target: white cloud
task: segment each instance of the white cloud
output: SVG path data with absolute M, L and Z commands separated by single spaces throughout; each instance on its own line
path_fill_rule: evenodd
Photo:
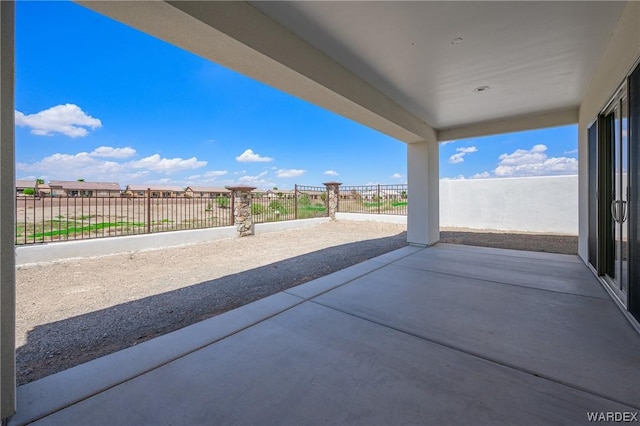
M 245 175 L 239 178 L 236 183 L 240 183 L 246 185 L 254 186 L 260 188 L 271 188 L 277 185 L 272 181 L 264 178 L 268 175 L 268 171 L 264 171 L 255 176 L 249 175 Z
M 245 175 L 237 179 L 241 182 L 254 182 L 259 180 L 268 174 L 268 171 L 264 171 L 254 176 L 249 175 Z
M 441 146 L 448 145 L 446 144 L 451 144 L 457 142 L 457 140 L 452 140 L 450 141 L 445 141 L 440 143 Z
M 128 158 L 136 154 L 136 150 L 130 147 L 119 148 L 115 148 L 106 146 L 102 146 L 95 149 L 90 155 L 94 157 L 105 158 Z
M 185 182 L 189 184 L 195 185 L 214 184 L 221 184 L 222 182 L 229 183 L 232 181 L 228 180 L 219 181 L 218 178 L 224 176 L 228 174 L 228 171 L 224 170 L 215 170 L 213 171 L 208 171 L 200 174 L 192 175 L 186 178 Z
M 495 175 L 501 177 L 512 177 L 535 176 L 576 174 L 578 171 L 578 160 L 574 158 L 562 157 L 551 157 L 550 159 L 546 153 L 547 147 L 541 143 L 533 147 L 529 150 L 518 149 L 510 154 L 503 153 L 499 158 L 500 161 L 498 167 L 494 171 Z
M 66 104 L 64 105 L 58 105 L 34 114 L 25 114 L 19 111 L 15 110 L 15 125 L 23 127 L 30 127 L 32 134 L 44 136 L 50 136 L 57 132 L 73 138 L 87 136 L 89 133 L 88 129 L 94 129 L 102 127 L 101 121 L 86 114 L 81 108 L 74 104 Z
M 32 163 L 16 163 L 16 169 L 21 172 L 33 172 L 37 175 L 51 179 L 70 180 L 75 180 L 79 178 L 84 178 L 88 180 L 95 180 L 118 181 L 122 178 L 130 179 L 134 176 L 139 177 L 140 172 L 131 173 L 123 164 L 113 161 L 109 161 L 96 158 L 89 153 L 85 152 L 81 152 L 76 154 L 67 154 L 57 153 L 46 157 L 39 161 Z
M 337 176 L 339 175 L 338 172 L 337 172 L 333 170 L 328 170 L 323 173 L 325 175 L 333 176 Z
M 573 149 L 575 150 L 565 151 L 564 154 L 576 154 L 578 153 L 578 149 Z
M 466 147 L 456 148 L 457 153 L 452 155 L 449 159 L 448 162 L 452 164 L 455 164 L 464 162 L 464 158 L 463 157 L 467 154 L 473 153 L 478 151 L 476 147 L 474 146 L 470 146 L 472 147 Z
M 200 168 L 206 166 L 207 161 L 201 161 L 194 157 L 187 159 L 183 159 L 178 157 L 169 159 L 170 158 L 161 158 L 159 154 L 155 154 L 144 158 L 143 159 L 130 162 L 126 165 L 130 167 L 138 169 L 145 169 L 158 172 L 167 173 L 174 173 L 174 172 Z
M 282 178 L 298 177 L 303 175 L 306 171 L 307 170 L 301 169 L 290 169 L 286 170 L 284 169 L 280 169 L 276 172 L 276 176 Z
M 235 158 L 239 162 L 268 162 L 273 161 L 273 158 L 267 157 L 263 157 L 256 153 L 254 153 L 252 149 L 247 149 L 240 155 Z
M 212 171 L 204 172 L 203 177 L 208 178 L 212 178 L 227 175 L 228 173 L 228 171 L 224 170 L 216 170 Z
M 489 178 L 491 177 L 491 173 L 487 171 L 483 172 L 474 174 L 471 178 L 472 179 L 482 179 Z
M 162 158 L 157 154 L 138 160 L 123 161 L 123 159 L 135 153 L 135 149 L 129 147 L 125 148 L 100 147 L 91 152 L 81 152 L 74 154 L 58 153 L 45 157 L 38 161 L 30 163 L 16 163 L 16 169 L 22 174 L 33 174 L 47 179 L 62 180 L 75 180 L 79 178 L 83 178 L 89 181 L 107 181 L 118 182 L 122 185 L 144 181 L 150 183 L 157 182 L 165 175 L 180 171 L 203 167 L 207 161 L 199 161 L 195 157 L 185 160 L 178 158 L 168 159 Z M 222 173 L 221 170 L 207 173 Z
M 398 173 L 394 173 L 391 177 L 393 179 L 400 179 L 404 177 L 402 174 Z

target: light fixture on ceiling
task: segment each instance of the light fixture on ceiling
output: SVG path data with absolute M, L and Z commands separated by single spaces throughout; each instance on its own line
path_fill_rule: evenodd
M 486 91 L 490 89 L 490 87 L 485 85 L 486 86 L 480 86 L 474 89 L 474 92 L 482 92 Z
M 463 42 L 463 38 L 461 37 L 456 37 L 458 38 L 454 38 L 451 42 L 451 44 L 455 45 L 460 44 Z

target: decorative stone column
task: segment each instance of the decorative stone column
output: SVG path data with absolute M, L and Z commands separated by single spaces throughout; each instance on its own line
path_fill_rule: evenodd
M 336 221 L 336 213 L 338 209 L 339 187 L 342 183 L 336 182 L 327 182 L 323 183 L 327 189 L 327 194 L 328 214 L 332 221 Z
M 251 191 L 255 189 L 255 187 L 244 186 L 240 186 L 229 187 L 225 187 L 230 190 L 233 198 L 232 200 L 234 208 L 234 223 L 236 227 L 238 237 L 242 237 L 252 235 L 254 234 L 254 229 L 251 211 Z

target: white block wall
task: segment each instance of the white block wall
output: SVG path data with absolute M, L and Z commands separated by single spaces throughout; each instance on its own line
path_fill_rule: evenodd
M 463 227 L 478 229 L 551 233 L 578 235 L 578 176 L 552 176 L 548 177 L 539 177 L 492 179 L 440 180 L 440 227 Z

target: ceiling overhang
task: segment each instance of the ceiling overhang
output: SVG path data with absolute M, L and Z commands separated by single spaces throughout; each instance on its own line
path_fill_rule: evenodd
M 616 24 L 624 4 L 616 2 L 273 2 L 156 1 L 137 2 L 79 1 L 82 5 L 219 64 L 387 134 L 406 143 L 453 139 L 576 123 L 579 106 L 590 76 Z M 488 85 L 490 90 L 478 92 L 473 88 Z M 463 43 L 453 43 L 455 34 L 463 38 Z

